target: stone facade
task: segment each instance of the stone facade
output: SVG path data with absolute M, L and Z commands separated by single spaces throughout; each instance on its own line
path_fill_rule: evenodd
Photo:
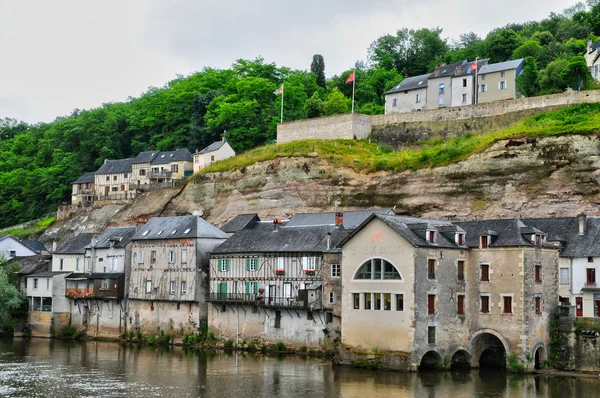
M 277 143 L 280 144 L 297 140 L 316 139 L 348 139 L 348 140 L 365 138 L 370 134 L 371 124 L 369 116 L 355 113 L 316 118 L 278 124 L 277 129 Z

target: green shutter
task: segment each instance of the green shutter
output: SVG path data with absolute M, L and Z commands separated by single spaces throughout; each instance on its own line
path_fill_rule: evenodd
M 223 260 L 224 262 L 225 267 L 224 269 L 225 271 L 229 271 L 229 259 L 225 259 Z
M 246 282 L 246 293 L 250 293 L 250 282 Z
M 258 282 L 253 282 L 254 286 L 254 293 L 258 294 Z
M 247 258 L 246 261 L 246 270 L 249 271 L 250 271 L 250 258 Z
M 222 267 L 222 263 L 223 261 L 224 260 L 220 259 L 218 261 L 218 271 L 221 271 Z

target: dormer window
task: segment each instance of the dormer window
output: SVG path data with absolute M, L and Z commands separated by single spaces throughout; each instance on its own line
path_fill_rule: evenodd
M 460 246 L 464 246 L 464 242 L 465 234 L 461 233 L 457 233 L 456 236 L 455 240 L 457 245 Z
M 158 232 L 157 235 L 160 235 L 164 232 L 162 230 Z
M 427 231 L 427 238 L 429 243 L 434 244 L 435 244 L 435 235 L 436 235 L 435 231 Z
M 174 235 L 177 231 L 178 230 L 173 230 L 171 234 L 172 235 Z
M 185 230 L 184 233 L 184 234 L 188 234 L 191 230 L 191 228 L 189 228 Z
M 142 233 L 144 234 L 141 235 L 145 236 L 149 234 L 147 233 L 151 232 L 148 230 Z
M 481 236 L 481 245 L 480 245 L 482 249 L 487 249 L 489 244 L 489 236 L 485 235 L 483 236 Z

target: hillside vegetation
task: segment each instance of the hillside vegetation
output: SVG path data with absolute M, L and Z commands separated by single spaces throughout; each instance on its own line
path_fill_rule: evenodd
M 104 160 L 131 157 L 144 150 L 201 149 L 225 134 L 236 151 L 243 152 L 274 142 L 282 96 L 272 94 L 280 85 L 285 84 L 284 121 L 349 112 L 352 85 L 345 82 L 353 67 L 338 75 L 325 80 L 326 60 L 316 54 L 311 63 L 307 60 L 307 70 L 295 70 L 262 60 L 238 60 L 228 69 L 205 68 L 189 76 L 180 76 L 161 87 L 153 87 L 139 97 L 120 103 L 109 103 L 92 110 L 73 110 L 70 115 L 59 117 L 53 122 L 32 125 L 8 118 L 0 120 L 0 227 L 38 218 L 54 210 L 59 202 L 70 201 L 71 183 L 84 172 L 96 170 Z M 583 88 L 592 88 L 592 83 L 582 56 L 588 38 L 595 40 L 600 33 L 600 4 L 593 0 L 540 21 L 515 24 L 493 30 L 484 38 L 469 32 L 452 41 L 444 38 L 440 28 L 411 30 L 399 29 L 396 33 L 380 37 L 369 47 L 367 60 L 356 62 L 356 111 L 366 114 L 383 113 L 383 93 L 407 76 L 430 72 L 438 65 L 464 59 L 490 58 L 491 63 L 524 56 L 529 62 L 519 85 L 529 95 L 558 92 L 568 87 L 575 88 L 579 70 Z M 359 157 L 354 166 L 369 169 L 398 169 L 439 164 L 485 147 L 485 136 L 477 138 L 467 137 L 444 144 L 432 143 L 417 154 L 410 152 L 392 153 L 376 146 Z M 273 151 L 295 151 L 269 146 L 247 155 L 250 159 L 262 151 L 262 156 L 276 156 Z M 335 146 L 327 152 L 340 162 L 344 161 Z M 316 143 L 316 153 L 325 144 Z M 365 143 L 359 143 L 353 149 L 358 151 Z M 311 143 L 304 146 L 312 151 Z
M 281 157 L 319 156 L 330 160 L 334 165 L 351 167 L 356 171 L 373 172 L 383 170 L 394 171 L 413 170 L 443 166 L 463 160 L 476 153 L 482 152 L 499 140 L 521 137 L 538 137 L 575 134 L 588 134 L 600 132 L 600 103 L 578 105 L 529 117 L 503 130 L 474 135 L 470 134 L 445 140 L 440 138 L 425 142 L 414 148 L 404 149 L 394 152 L 390 147 L 365 140 L 309 140 L 297 141 L 279 145 L 269 145 L 251 150 L 241 155 L 215 163 L 197 173 L 194 178 L 201 179 L 202 174 L 213 172 L 221 172 L 236 168 L 240 169 L 255 163 Z

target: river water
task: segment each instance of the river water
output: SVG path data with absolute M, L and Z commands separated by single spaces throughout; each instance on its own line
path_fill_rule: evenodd
M 255 355 L 227 353 L 209 353 L 190 350 L 125 347 L 115 343 L 92 342 L 82 343 L 69 343 L 40 339 L 16 340 L 0 340 L 0 397 L 178 397 L 237 397 L 426 397 L 486 397 L 561 397 L 600 397 L 600 379 L 532 376 L 518 377 L 496 371 L 460 373 L 403 373 L 365 370 L 337 367 L 326 361 L 288 356 L 284 358 Z

